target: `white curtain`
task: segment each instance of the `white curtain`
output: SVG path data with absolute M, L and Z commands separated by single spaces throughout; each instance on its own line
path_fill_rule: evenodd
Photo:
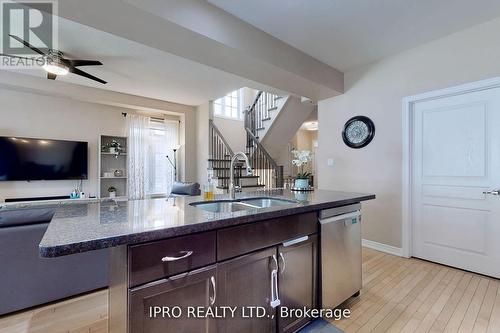
M 150 118 L 145 116 L 131 114 L 127 114 L 128 148 L 127 154 L 128 158 L 128 195 L 130 199 L 143 199 L 146 195 L 146 185 L 148 182 L 148 151 L 150 136 Z
M 179 121 L 165 119 L 164 123 L 165 125 L 165 132 L 167 147 L 167 154 L 173 163 L 175 161 L 177 169 L 177 175 L 179 175 Z M 170 193 L 173 183 L 175 179 L 175 171 L 173 166 L 169 162 L 167 165 L 167 182 L 166 187 L 167 193 Z M 174 148 L 176 151 L 174 154 Z

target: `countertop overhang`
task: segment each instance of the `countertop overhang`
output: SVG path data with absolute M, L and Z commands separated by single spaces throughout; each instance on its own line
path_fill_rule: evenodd
M 290 205 L 233 212 L 216 213 L 205 211 L 190 205 L 189 203 L 203 201 L 202 197 L 184 197 L 121 201 L 109 201 L 71 204 L 55 208 L 55 213 L 39 246 L 40 257 L 56 257 L 122 245 L 128 245 L 168 238 L 280 217 L 341 206 L 373 199 L 375 195 L 367 194 L 320 190 L 309 192 L 294 192 L 287 190 L 269 190 L 250 193 L 240 193 L 236 198 L 259 197 L 272 197 L 289 199 L 297 202 Z M 227 196 L 217 196 L 216 200 L 228 199 Z

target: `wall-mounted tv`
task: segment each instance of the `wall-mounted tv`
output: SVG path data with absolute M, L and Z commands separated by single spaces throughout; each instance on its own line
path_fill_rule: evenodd
M 0 181 L 16 181 L 47 180 L 88 179 L 88 143 L 84 142 L 14 137 L 0 137 Z

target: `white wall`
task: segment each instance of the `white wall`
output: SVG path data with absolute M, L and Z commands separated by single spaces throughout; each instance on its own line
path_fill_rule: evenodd
M 83 182 L 83 190 L 90 195 L 97 195 L 98 157 L 98 142 L 100 134 L 115 135 L 125 135 L 126 121 L 121 112 L 135 112 L 129 108 L 78 101 L 72 98 L 51 96 L 22 90 L 0 87 L 0 136 L 19 136 L 41 138 L 85 141 L 89 142 L 89 179 Z M 30 182 L 22 181 L 6 182 L 0 182 L 0 203 L 6 198 L 67 195 L 77 186 L 77 181 L 34 181 Z M 181 114 L 185 120 L 181 125 L 181 131 L 186 130 L 181 135 L 181 139 L 184 143 L 186 152 L 190 152 L 191 156 L 195 156 L 191 151 L 196 149 L 195 134 L 196 129 L 194 112 Z M 196 173 L 196 163 L 193 157 L 184 169 L 183 162 L 179 163 L 180 173 L 193 178 Z
M 214 116 L 213 120 L 215 124 L 222 134 L 228 143 L 233 152 L 243 151 L 244 153 L 246 150 L 246 132 L 244 128 L 244 122 L 241 120 L 236 120 Z
M 89 141 L 89 179 L 83 182 L 83 189 L 87 194 L 96 195 L 97 191 L 98 157 L 98 140 L 100 134 L 119 135 L 124 135 L 125 127 L 125 119 L 121 113 L 129 110 L 121 108 L 75 101 L 66 98 L 46 96 L 4 89 L 0 89 L 0 135 L 83 141 Z M 31 182 L 21 181 L 0 182 L 0 202 L 9 197 L 27 197 L 67 195 L 77 186 L 77 181 L 35 181 Z
M 196 108 L 196 156 L 192 156 L 196 167 L 196 173 L 197 177 L 196 181 L 202 185 L 206 183 L 208 178 L 207 176 L 209 148 L 208 137 L 209 139 L 209 127 L 210 107 L 208 102 L 201 105 Z
M 401 206 L 402 184 L 402 97 L 473 81 L 500 76 L 500 45 L 499 41 L 500 19 L 496 19 L 380 61 L 345 74 L 345 94 L 319 102 L 319 136 L 318 159 L 319 187 L 325 189 L 354 191 L 375 193 L 378 199 L 364 204 L 363 231 L 363 238 L 398 247 L 401 247 L 401 227 L 402 213 Z M 374 120 L 376 128 L 375 137 L 371 144 L 362 149 L 356 150 L 346 147 L 342 141 L 341 132 L 345 121 L 356 115 L 366 115 Z M 327 167 L 327 158 L 334 158 L 334 167 Z

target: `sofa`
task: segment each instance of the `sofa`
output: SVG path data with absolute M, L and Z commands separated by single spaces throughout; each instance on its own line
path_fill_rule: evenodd
M 55 207 L 42 207 L 26 208 L 12 210 L 4 208 L 0 210 L 0 315 L 20 310 L 102 288 L 108 285 L 108 249 L 49 259 L 39 257 L 38 245 L 44 234 L 55 211 Z

